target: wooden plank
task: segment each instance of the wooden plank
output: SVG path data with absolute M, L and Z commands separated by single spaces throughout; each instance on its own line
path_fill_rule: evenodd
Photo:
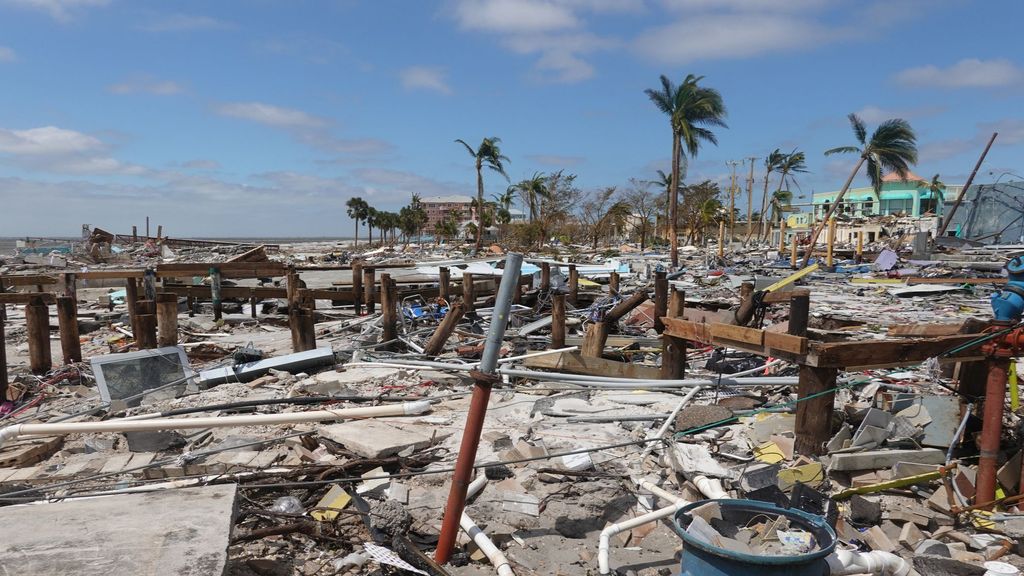
M 120 269 L 116 270 L 97 270 L 82 272 L 76 272 L 76 279 L 81 280 L 96 279 L 94 280 L 111 279 L 144 278 L 145 269 Z
M 524 359 L 523 363 L 526 367 L 548 369 L 575 374 L 642 379 L 660 379 L 660 368 L 636 364 L 619 362 L 600 358 L 582 356 L 579 352 L 564 352 L 557 354 L 550 354 Z
M 898 340 L 894 339 L 831 343 L 810 342 L 806 364 L 817 367 L 838 367 L 843 368 L 895 366 L 919 363 L 943 353 L 957 346 L 978 338 L 983 335 L 977 334 L 967 334 L 928 339 Z M 977 348 L 960 353 L 965 357 L 978 355 Z
M 57 436 L 34 438 L 15 442 L 0 449 L 0 467 L 21 467 L 38 462 L 52 455 L 63 445 L 63 437 Z
M 710 333 L 713 339 L 720 338 L 753 345 L 759 347 L 764 345 L 764 331 L 759 329 L 725 324 L 716 323 L 710 325 Z
M 764 331 L 764 346 L 771 351 L 776 351 L 780 350 L 786 352 L 799 355 L 806 355 L 808 348 L 808 338 L 780 333 Z
M 0 304 L 21 305 L 28 305 L 33 299 L 38 298 L 42 300 L 45 304 L 55 304 L 56 298 L 54 294 L 46 292 L 33 292 L 29 293 L 0 293 Z
M 53 276 L 43 275 L 8 275 L 4 276 L 0 276 L 0 281 L 5 286 L 32 286 L 53 284 L 57 284 L 57 278 Z
M 665 324 L 665 330 L 664 334 L 674 337 L 680 338 L 705 344 L 712 344 L 712 339 L 711 334 L 707 324 L 694 322 L 677 318 L 670 318 L 666 317 L 662 320 Z
M 903 324 L 889 326 L 887 332 L 889 336 L 914 336 L 933 337 L 954 335 L 960 333 L 964 326 L 964 321 L 956 323 L 916 324 L 907 325 Z

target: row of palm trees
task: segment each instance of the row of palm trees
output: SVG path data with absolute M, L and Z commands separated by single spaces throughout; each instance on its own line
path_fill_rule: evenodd
M 426 213 L 422 206 L 420 197 L 414 193 L 409 204 L 401 208 L 399 212 L 380 211 L 370 205 L 360 197 L 352 197 L 346 202 L 347 214 L 353 221 L 355 225 L 355 246 L 358 247 L 359 229 L 361 223 L 366 225 L 368 229 L 368 242 L 372 247 L 374 227 L 381 232 L 381 244 L 387 242 L 390 235 L 390 243 L 394 244 L 396 240 L 396 233 L 400 232 L 406 242 L 421 233 L 427 219 Z
M 644 90 L 654 106 L 668 117 L 672 139 L 671 172 L 667 176 L 659 170 L 659 179 L 653 182 L 666 186 L 668 235 L 672 265 L 678 267 L 678 201 L 688 157 L 695 159 L 703 143 L 718 144 L 713 128 L 728 128 L 724 120 L 728 111 L 718 90 L 700 85 L 703 77 L 689 74 L 678 86 L 663 74 L 660 78 L 661 88 Z M 868 177 L 876 193 L 880 193 L 884 173 L 895 173 L 902 179 L 906 178 L 910 166 L 917 163 L 916 135 L 908 122 L 902 119 L 893 119 L 882 122 L 868 140 L 867 131 L 862 119 L 851 113 L 849 119 L 859 146 L 845 146 L 827 150 L 824 154 L 854 153 L 858 155 L 858 161 L 837 197 L 832 203 L 823 221 L 814 228 L 808 243 L 813 247 L 823 228 L 840 204 L 862 166 L 866 164 Z M 765 220 L 768 209 L 768 185 L 772 173 L 779 173 L 779 185 L 771 196 L 772 220 L 783 217 L 783 208 L 792 198 L 789 186 L 796 174 L 806 172 L 806 154 L 795 149 L 786 155 L 777 148 L 765 158 L 764 191 L 762 201 L 762 230 L 767 231 Z M 812 252 L 808 249 L 803 262 L 805 267 Z

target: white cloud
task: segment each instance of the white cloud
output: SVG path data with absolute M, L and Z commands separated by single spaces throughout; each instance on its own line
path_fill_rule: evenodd
M 990 138 L 993 132 L 999 133 L 993 147 L 1014 146 L 1024 143 L 1024 119 L 1011 118 L 988 122 L 978 123 L 976 132 L 972 138 L 954 138 L 943 140 L 927 142 L 921 145 L 919 149 L 919 161 L 921 164 L 949 159 L 968 152 L 979 154 Z
M 855 112 L 861 119 L 870 124 L 876 124 L 894 118 L 901 118 L 905 119 L 920 118 L 938 115 L 946 111 L 946 108 L 942 106 L 925 106 L 910 108 L 884 108 L 872 105 L 868 105 Z
M 414 66 L 403 69 L 399 73 L 399 77 L 404 88 L 412 90 L 417 89 L 422 89 L 448 95 L 452 93 L 452 90 L 448 84 L 446 78 L 447 75 L 445 70 L 441 68 L 424 66 Z
M 103 143 L 98 139 L 76 131 L 63 129 L 51 126 L 21 130 L 11 130 L 0 128 L 0 152 L 15 155 L 48 155 L 93 152 L 103 149 Z
M 668 9 L 678 11 L 727 10 L 732 10 L 748 12 L 754 11 L 777 12 L 801 12 L 821 7 L 827 4 L 826 0 L 789 0 L 782 2 L 775 0 L 661 0 L 661 4 Z
M 17 56 L 14 50 L 8 47 L 4 46 L 0 46 L 0 63 L 8 62 L 13 62 L 17 61 Z
M 569 33 L 571 34 L 514 36 L 505 40 L 504 44 L 515 52 L 523 54 L 540 54 L 534 66 L 535 79 L 546 82 L 569 83 L 579 82 L 593 77 L 595 73 L 594 67 L 580 56 L 598 51 L 611 49 L 618 45 L 617 41 L 587 33 Z
M 151 32 L 178 32 L 187 31 L 220 30 L 232 28 L 232 24 L 209 16 L 201 15 L 194 15 L 177 13 L 154 16 L 150 21 L 140 26 L 140 29 Z
M 109 4 L 111 0 L 0 0 L 0 1 L 7 4 L 42 11 L 47 13 L 55 20 L 62 22 L 67 22 L 71 20 L 75 11 L 86 8 L 93 7 L 101 7 Z
M 167 80 L 160 80 L 156 78 L 148 76 L 143 76 L 126 80 L 122 82 L 108 86 L 108 91 L 115 94 L 133 94 L 144 93 L 156 95 L 171 95 L 180 93 L 184 90 L 181 85 L 175 82 Z
M 737 14 L 702 14 L 689 16 L 670 24 L 647 30 L 636 39 L 634 46 L 639 53 L 661 63 L 676 65 L 705 60 L 751 57 L 768 53 L 786 51 L 834 39 L 835 34 L 816 22 L 792 15 L 741 13 Z
M 222 115 L 241 119 L 279 128 L 319 128 L 328 124 L 325 120 L 299 110 L 281 107 L 259 102 L 236 102 L 222 104 L 216 107 L 216 112 Z
M 380 168 L 361 168 L 353 171 L 353 175 L 367 185 L 367 189 L 397 199 L 407 199 L 414 193 L 425 196 L 466 193 L 470 193 L 468 185 L 449 182 L 442 182 L 412 172 Z
M 216 170 L 221 168 L 221 164 L 215 160 L 209 159 L 196 159 L 188 161 L 181 164 L 182 168 L 197 170 Z
M 895 75 L 896 81 L 904 85 L 918 87 L 961 88 L 992 88 L 1016 85 L 1024 82 L 1024 71 L 1008 59 L 983 60 L 971 58 L 961 60 L 946 68 L 930 65 L 906 69 Z
M 576 27 L 579 23 L 578 18 L 568 6 L 544 0 L 459 0 L 455 6 L 454 14 L 461 27 L 465 29 L 507 33 L 527 33 L 546 32 Z

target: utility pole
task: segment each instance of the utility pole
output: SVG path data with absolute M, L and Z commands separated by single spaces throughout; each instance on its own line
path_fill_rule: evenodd
M 756 157 L 749 157 L 746 159 L 750 161 L 750 170 L 747 182 L 747 195 L 748 199 L 747 206 L 747 238 L 749 239 L 751 234 L 753 221 L 752 216 L 752 192 L 754 180 L 754 164 L 757 159 Z
M 741 162 L 737 161 L 729 161 L 725 163 L 731 168 L 730 200 L 729 207 L 729 239 L 732 240 L 734 231 L 735 221 L 735 196 L 737 187 L 736 168 Z

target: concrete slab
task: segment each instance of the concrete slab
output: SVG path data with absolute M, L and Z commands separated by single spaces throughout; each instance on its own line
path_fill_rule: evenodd
M 830 469 L 837 471 L 866 470 L 876 470 L 891 467 L 898 462 L 910 462 L 922 464 L 941 464 L 945 462 L 945 452 L 932 448 L 917 450 L 879 450 L 854 453 L 844 453 L 832 455 Z
M 342 445 L 359 455 L 368 458 L 380 458 L 397 454 L 408 448 L 418 450 L 429 446 L 435 438 L 434 433 L 436 429 L 430 426 L 400 423 L 380 420 L 368 419 L 366 420 L 356 420 L 323 427 L 319 430 L 319 434 Z M 450 435 L 446 433 L 437 435 L 438 440 Z
M 225 574 L 229 538 L 234 516 L 235 484 L 172 490 L 67 501 L 53 504 L 13 506 L 0 509 L 0 525 L 18 528 L 7 530 L 0 546 L 0 564 L 5 574 L 18 575 L 45 574 L 49 576 L 133 576 L 141 574 L 173 574 L 177 576 L 215 576 Z

